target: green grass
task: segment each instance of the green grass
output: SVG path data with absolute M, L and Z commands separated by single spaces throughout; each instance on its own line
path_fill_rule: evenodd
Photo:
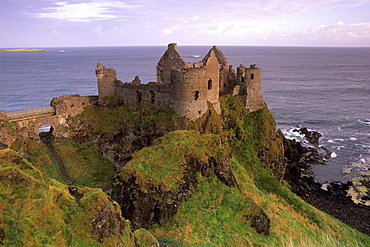
M 119 107 L 109 108 L 90 106 L 74 120 L 88 123 L 92 132 L 102 134 L 103 138 L 109 139 L 117 129 L 139 125 L 153 125 L 153 131 L 159 128 L 169 133 L 155 141 L 155 145 L 138 151 L 120 172 L 121 178 L 127 179 L 134 175 L 141 191 L 155 184 L 164 191 L 177 192 L 182 181 L 186 161 L 185 156 L 190 155 L 202 162 L 209 162 L 211 156 L 220 164 L 228 159 L 238 186 L 230 188 L 219 180 L 210 168 L 209 176 L 205 177 L 197 173 L 197 185 L 191 188 L 190 197 L 177 205 L 177 213 L 161 225 L 153 225 L 147 230 L 140 229 L 132 233 L 129 222 L 116 216 L 120 211 L 117 204 L 112 202 L 100 189 L 78 188 L 78 193 L 84 196 L 78 201 L 68 192 L 67 186 L 51 178 L 59 176 L 48 165 L 51 161 L 44 149 L 35 142 L 18 142 L 14 147 L 26 153 L 29 160 L 24 160 L 16 152 L 9 150 L 0 150 L 0 188 L 2 192 L 0 199 L 0 228 L 4 229 L 6 237 L 5 246 L 118 246 L 121 242 L 126 246 L 138 245 L 143 246 L 154 243 L 156 237 L 162 245 L 175 246 L 370 246 L 370 238 L 323 213 L 304 202 L 290 190 L 284 182 L 279 182 L 279 157 L 282 157 L 282 141 L 276 132 L 274 118 L 266 108 L 252 113 L 246 112 L 241 96 L 221 98 L 222 116 L 216 114 L 212 108 L 199 120 L 188 124 L 190 130 L 169 132 L 175 126 L 184 126 L 183 119 L 176 117 L 172 109 L 165 107 L 157 109 L 150 105 L 142 108 L 131 108 Z M 67 139 L 58 139 L 57 147 L 68 167 L 71 175 L 81 184 L 95 187 L 112 180 L 113 165 L 102 157 L 99 150 L 86 144 L 76 144 Z M 92 222 L 100 215 L 107 215 L 106 222 L 112 225 L 121 222 L 125 227 L 120 236 L 109 236 L 101 245 L 98 241 L 98 236 L 92 232 Z M 258 234 L 251 224 L 250 216 L 262 211 L 270 218 L 270 235 Z M 169 204 L 174 201 L 162 201 Z
M 107 138 L 112 137 L 112 131 L 125 127 L 132 127 L 133 125 L 138 123 L 142 126 L 149 124 L 155 124 L 155 128 L 152 129 L 165 129 L 183 124 L 184 118 L 176 117 L 172 108 L 165 106 L 158 108 L 150 104 L 143 107 L 135 106 L 137 107 L 127 107 L 123 106 L 111 108 L 107 107 L 101 107 L 93 105 L 85 107 L 85 111 L 73 118 L 75 122 L 80 121 L 87 122 L 90 126 L 90 131 L 94 132 L 98 132 L 102 134 Z
M 56 147 L 56 148 L 63 159 L 70 175 L 75 183 L 81 186 L 85 186 L 94 188 L 99 187 L 112 182 L 115 174 L 115 168 L 113 164 L 107 159 L 103 157 L 101 151 L 97 148 L 89 145 L 85 143 L 83 144 L 72 143 L 70 139 L 60 138 Z
M 120 208 L 115 204 L 99 189 L 79 188 L 77 192 L 83 195 L 82 199 L 78 202 L 69 192 L 67 187 L 55 180 L 46 177 L 30 163 L 26 159 L 16 163 L 12 162 L 22 157 L 16 152 L 8 149 L 6 150 L 0 150 L 0 188 L 1 192 L 0 201 L 0 228 L 4 230 L 5 234 L 5 238 L 3 242 L 5 246 L 118 246 L 121 242 L 126 246 L 134 246 L 134 242 L 129 223 L 123 219 L 120 219 Z M 99 243 L 96 235 L 92 233 L 92 222 L 102 214 L 106 214 L 107 218 L 104 220 L 110 224 L 122 224 L 124 228 L 120 235 L 114 235 L 104 239 L 103 243 Z
M 199 133 L 191 131 L 174 131 L 156 140 L 157 145 L 143 149 L 133 155 L 133 159 L 127 163 L 121 173 L 121 176 L 126 177 L 134 176 L 140 179 L 137 183 L 144 187 L 146 183 L 160 185 L 163 190 L 176 190 L 181 182 L 185 168 L 181 165 L 186 163 L 185 156 L 190 155 L 203 162 L 207 162 L 209 157 L 213 157 L 217 160 L 222 160 L 226 158 L 230 152 L 227 148 L 220 144 L 219 136 L 210 134 L 206 135 L 200 135 Z

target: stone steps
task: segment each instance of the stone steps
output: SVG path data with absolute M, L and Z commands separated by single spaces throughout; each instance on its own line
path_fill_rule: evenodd
M 67 169 L 60 155 L 59 155 L 52 142 L 47 142 L 45 144 L 50 154 L 54 160 L 57 165 L 59 171 L 61 175 L 61 176 L 68 186 L 74 185 L 67 171 Z

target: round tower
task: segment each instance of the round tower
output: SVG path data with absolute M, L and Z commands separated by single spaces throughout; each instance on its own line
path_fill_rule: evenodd
M 206 112 L 208 108 L 207 102 L 208 92 L 208 88 L 207 69 L 204 67 L 200 68 L 194 68 L 171 70 L 171 95 L 170 102 L 171 106 L 176 112 L 178 116 L 182 116 L 186 117 L 191 120 L 195 120 L 202 116 Z

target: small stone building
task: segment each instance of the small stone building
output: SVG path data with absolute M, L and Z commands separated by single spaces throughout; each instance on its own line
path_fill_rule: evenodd
M 212 104 L 217 113 L 220 113 L 219 97 L 230 94 L 235 95 L 242 94 L 246 103 L 246 108 L 251 111 L 255 111 L 265 106 L 261 87 L 261 69 L 252 64 L 249 68 L 240 65 L 237 69 L 236 73 L 223 54 L 216 46 L 212 47 L 201 61 L 193 64 L 185 62 L 177 50 L 177 44 L 168 44 L 168 48 L 157 64 L 156 71 L 156 82 L 151 82 L 143 85 L 137 76 L 131 83 L 123 83 L 117 78 L 115 69 L 105 68 L 100 62 L 97 66 L 96 73 L 98 84 L 99 99 L 108 96 L 118 95 L 122 97 L 125 105 L 132 106 L 138 104 L 142 105 L 151 104 L 158 106 L 168 105 L 174 109 L 178 116 L 184 116 L 191 120 L 195 120 L 202 116 L 208 109 L 208 103 Z

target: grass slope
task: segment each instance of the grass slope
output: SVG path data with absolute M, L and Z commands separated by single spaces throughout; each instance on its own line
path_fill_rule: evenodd
M 270 166 L 268 158 L 261 161 L 260 155 L 262 150 L 272 156 L 281 154 L 281 141 L 276 136 L 274 119 L 269 111 L 265 109 L 252 113 L 246 113 L 241 100 L 235 97 L 224 98 L 223 106 L 224 114 L 234 128 L 223 128 L 222 117 L 214 115 L 211 109 L 209 115 L 192 124 L 190 128 L 201 130 L 202 134 L 196 131 L 178 131 L 170 133 L 157 140 L 157 145 L 143 149 L 135 154 L 133 159 L 122 169 L 121 176 L 128 174 L 135 174 L 144 188 L 149 183 L 170 190 L 176 190 L 181 180 L 183 172 L 184 156 L 190 153 L 205 161 L 210 157 L 220 157 L 231 154 L 231 166 L 238 185 L 235 189 L 222 184 L 213 173 L 208 177 L 203 177 L 199 173 L 197 186 L 191 190 L 192 196 L 178 206 L 178 211 L 170 220 L 161 225 L 154 225 L 148 229 L 164 246 L 370 246 L 370 237 L 358 232 L 307 204 L 288 189 L 287 185 L 276 180 Z M 250 215 L 261 207 L 271 220 L 270 235 L 266 236 L 258 233 L 250 225 Z
M 104 192 L 98 189 L 82 188 L 76 189 L 81 196 L 79 200 L 72 196 L 67 187 L 55 180 L 46 177 L 30 163 L 12 149 L 0 150 L 0 227 L 2 234 L 0 242 L 6 246 L 116 246 L 122 243 L 126 246 L 134 246 L 129 223 L 123 219 L 119 220 L 120 210 L 118 206 L 111 202 Z M 113 233 L 110 237 L 101 238 L 95 230 L 93 222 L 98 221 L 103 213 L 117 217 L 107 217 L 110 221 L 111 227 L 123 224 L 119 229 L 123 229 L 119 235 Z

